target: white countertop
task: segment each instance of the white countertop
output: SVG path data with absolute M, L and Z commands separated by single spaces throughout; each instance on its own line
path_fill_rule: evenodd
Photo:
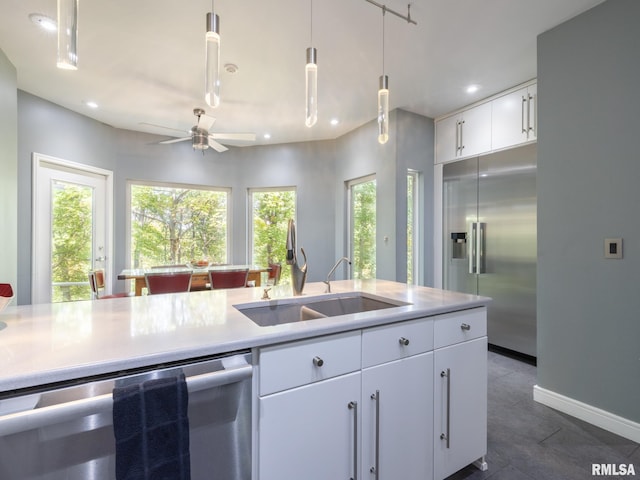
M 63 303 L 9 307 L 0 314 L 0 321 L 8 325 L 0 331 L 0 393 L 12 390 L 169 362 L 234 351 L 420 317 L 487 305 L 489 298 L 380 280 L 358 281 L 347 280 L 331 282 L 332 293 L 359 291 L 411 304 L 395 308 L 266 327 L 258 326 L 232 306 L 256 302 L 266 305 L 269 301 L 261 300 L 263 288 L 247 288 Z M 269 292 L 272 304 L 294 298 L 290 286 L 276 286 Z M 305 285 L 304 297 L 323 294 L 325 286 L 322 282 Z

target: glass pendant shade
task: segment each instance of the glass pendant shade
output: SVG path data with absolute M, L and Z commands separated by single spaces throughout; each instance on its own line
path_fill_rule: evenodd
M 380 87 L 378 93 L 378 141 L 380 144 L 384 144 L 388 141 L 389 135 L 389 100 L 388 77 L 389 76 L 383 75 L 380 78 Z
M 79 0 L 57 0 L 57 7 L 58 22 L 57 35 L 57 67 L 62 69 L 77 70 L 77 62 L 78 58 L 77 53 L 78 21 L 78 6 Z
M 211 107 L 216 108 L 220 103 L 220 46 L 219 23 L 219 16 L 212 12 L 207 14 L 206 51 L 205 74 L 205 101 Z
M 316 49 L 311 47 L 306 49 L 306 64 L 305 68 L 306 88 L 306 116 L 305 123 L 307 127 L 311 127 L 316 124 L 318 111 L 317 98 L 317 62 L 316 64 L 317 53 Z

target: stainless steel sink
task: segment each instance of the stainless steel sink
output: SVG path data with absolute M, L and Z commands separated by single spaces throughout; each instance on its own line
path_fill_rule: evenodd
M 354 292 L 321 297 L 311 297 L 307 299 L 294 299 L 288 302 L 273 301 L 268 304 L 259 303 L 233 306 L 239 311 L 260 326 L 271 326 L 310 320 L 365 312 L 402 306 L 408 304 L 389 299 L 367 295 L 360 292 Z

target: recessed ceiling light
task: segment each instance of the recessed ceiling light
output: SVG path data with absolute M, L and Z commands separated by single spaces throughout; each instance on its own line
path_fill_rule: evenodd
M 87 101 L 85 102 L 84 102 L 87 107 L 94 109 L 98 108 L 98 104 L 94 101 Z
M 269 133 L 265 133 L 263 136 L 263 138 L 269 140 L 267 139 L 271 139 L 271 134 Z
M 336 118 L 334 118 L 330 120 L 330 124 L 333 126 L 335 126 L 339 124 L 339 120 Z
M 472 84 L 474 85 L 470 85 L 466 88 L 466 92 L 469 94 L 472 94 L 477 92 L 479 89 L 480 88 L 479 85 Z
M 47 31 L 53 32 L 57 30 L 57 26 L 56 21 L 45 15 L 36 13 L 29 14 L 29 19 L 35 24 Z

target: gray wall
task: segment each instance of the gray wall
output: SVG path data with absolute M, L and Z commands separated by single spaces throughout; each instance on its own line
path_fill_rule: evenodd
M 17 124 L 17 96 L 16 92 L 17 78 L 16 69 L 0 49 L 0 283 L 11 283 L 14 289 L 17 290 L 17 270 L 18 262 L 15 254 L 18 240 L 17 229 L 17 180 L 18 176 L 17 161 L 17 147 L 18 143 Z
M 640 63 L 638 59 L 640 4 L 637 0 L 611 0 L 541 35 L 538 40 L 538 92 L 539 96 L 538 181 L 538 384 L 542 387 L 640 423 L 640 189 L 640 158 L 638 154 L 638 131 Z M 604 260 L 604 240 L 608 237 L 623 237 L 625 257 L 621 260 Z
M 24 239 L 18 246 L 20 303 L 30 303 L 31 261 L 31 153 L 36 152 L 114 171 L 114 270 L 119 271 L 126 267 L 126 194 L 128 180 L 170 182 L 231 188 L 232 235 L 231 262 L 244 264 L 247 260 L 247 192 L 249 188 L 297 186 L 297 212 L 298 246 L 303 247 L 309 258 L 309 281 L 322 281 L 335 261 L 343 253 L 336 239 L 343 239 L 341 205 L 334 202 L 344 191 L 335 178 L 349 179 L 361 172 L 379 174 L 379 216 L 380 236 L 388 235 L 391 241 L 379 256 L 384 278 L 396 279 L 396 257 L 406 255 L 400 245 L 396 252 L 395 230 L 405 228 L 406 203 L 396 205 L 396 192 L 406 180 L 403 175 L 398 175 L 399 187 L 396 183 L 397 170 L 406 164 L 418 169 L 430 171 L 424 178 L 432 178 L 429 167 L 433 160 L 433 120 L 401 111 L 393 112 L 395 134 L 388 144 L 378 150 L 374 121 L 335 141 L 308 142 L 267 146 L 233 148 L 221 155 L 211 151 L 195 153 L 188 142 L 170 145 L 156 145 L 163 137 L 115 129 L 24 92 L 18 94 L 19 238 Z M 113 290 L 123 290 L 124 284 L 112 278 Z M 398 161 L 400 152 L 406 160 Z M 396 135 L 402 147 L 395 144 Z
M 385 145 L 377 143 L 377 120 L 372 121 L 338 139 L 336 167 L 336 237 L 335 241 L 337 257 L 348 254 L 348 247 L 344 233 L 347 226 L 346 200 L 347 196 L 346 182 L 372 174 L 376 174 L 377 198 L 376 230 L 376 278 L 405 282 L 407 277 L 406 232 L 407 228 L 406 177 L 408 167 L 421 173 L 422 183 L 422 233 L 420 246 L 424 273 L 419 283 L 423 285 L 433 285 L 433 270 L 430 264 L 433 257 L 433 203 L 433 173 L 434 123 L 432 119 L 401 110 L 393 110 L 390 116 L 390 139 Z

